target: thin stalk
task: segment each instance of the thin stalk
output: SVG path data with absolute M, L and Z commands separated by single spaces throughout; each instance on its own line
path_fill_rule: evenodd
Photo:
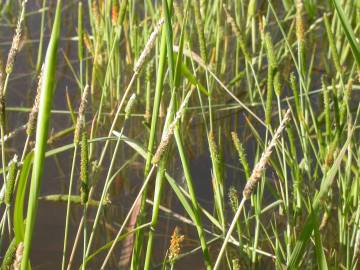
M 43 60 L 42 62 L 42 60 L 44 41 L 45 23 L 46 5 L 46 0 L 43 0 L 42 3 L 41 21 L 40 26 L 40 35 L 39 40 L 37 57 L 36 68 L 36 73 L 38 74 L 40 72 Z
M 151 178 L 153 172 L 155 168 L 155 166 L 153 165 L 150 170 L 148 175 L 143 184 L 133 204 L 129 210 L 126 217 L 125 218 L 122 225 L 117 234 L 106 256 L 100 269 L 102 270 L 105 269 L 105 268 L 112 253 L 114 249 L 116 244 L 121 236 L 122 233 L 127 223 L 131 216 L 131 214 L 142 195 L 146 188 Z
M 62 268 L 60 269 L 64 270 L 65 268 L 66 252 L 67 248 L 68 234 L 68 230 L 70 217 L 70 213 L 71 201 L 70 199 L 72 191 L 74 175 L 76 160 L 78 145 L 74 143 L 74 148 L 72 162 L 70 177 L 69 183 L 69 187 L 67 205 L 66 212 L 65 225 L 64 240 L 62 256 Z
M 215 270 L 219 269 L 221 262 L 221 260 L 223 256 L 226 249 L 227 244 L 229 241 L 232 233 L 235 228 L 236 225 L 241 213 L 245 203 L 246 199 L 245 196 L 241 201 L 237 210 L 231 223 L 227 233 L 224 239 L 224 241 L 219 253 L 213 269 Z

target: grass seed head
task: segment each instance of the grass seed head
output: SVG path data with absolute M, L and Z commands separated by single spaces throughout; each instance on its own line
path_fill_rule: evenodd
M 353 80 L 350 78 L 348 81 L 345 91 L 344 96 L 344 98 L 346 102 L 350 100 L 353 88 Z
M 6 185 L 4 201 L 7 206 L 10 206 L 12 201 L 16 175 L 17 169 L 17 160 L 18 158 L 16 154 L 13 159 L 14 160 L 11 160 L 8 166 L 9 168 L 7 175 Z
M 77 121 L 74 134 L 74 143 L 78 144 L 80 140 L 80 135 L 81 131 L 85 125 L 85 113 L 86 109 L 87 101 L 89 90 L 89 85 L 86 85 L 82 94 L 81 102 L 80 103 L 79 110 L 78 114 Z
M 290 109 L 287 109 L 289 110 L 285 113 L 284 117 L 275 133 L 272 139 L 262 154 L 260 159 L 255 165 L 249 180 L 248 181 L 245 186 L 243 191 L 243 195 L 245 199 L 249 199 L 261 178 L 270 157 L 276 144 L 277 138 L 278 140 L 280 136 L 290 118 Z
M 164 134 L 158 147 L 152 159 L 152 163 L 154 164 L 158 164 L 160 160 L 166 149 L 167 149 L 173 134 L 174 134 L 175 129 L 178 122 L 182 116 L 185 110 L 187 104 L 193 91 L 194 90 L 190 90 L 185 97 L 174 117 L 173 121 L 170 124 L 167 131 Z
M 17 247 L 15 256 L 15 260 L 13 264 L 13 269 L 15 270 L 19 270 L 21 265 L 21 262 L 23 254 L 24 246 L 23 242 L 20 242 Z
M 237 209 L 238 209 L 239 203 L 238 192 L 234 186 L 231 186 L 228 193 L 230 205 L 233 212 L 236 213 Z
M 205 36 L 204 31 L 204 23 L 202 18 L 200 9 L 199 0 L 192 0 L 191 2 L 193 7 L 195 20 L 196 27 L 197 31 L 201 57 L 204 62 L 207 63 L 207 52 Z
M 159 145 L 152 159 L 152 163 L 154 164 L 158 164 L 160 162 L 161 158 L 167 149 L 168 147 L 173 134 L 174 134 L 174 130 L 175 126 L 170 126 L 168 130 L 164 136 L 163 136 Z
M 15 237 L 11 242 L 7 250 L 3 259 L 3 261 L 1 267 L 2 270 L 10 270 L 12 265 L 13 265 L 15 259 L 17 247 L 16 241 Z
M 4 95 L 1 91 L 0 96 L 0 125 L 5 128 L 6 122 L 6 100 Z
M 245 150 L 241 142 L 240 141 L 238 136 L 236 132 L 231 132 L 232 140 L 235 147 L 238 153 L 239 157 L 239 159 L 244 169 L 246 176 L 249 177 L 250 175 L 250 170 Z
M 43 75 L 43 65 L 40 73 L 38 77 L 38 83 L 36 93 L 36 95 L 32 109 L 29 115 L 29 117 L 26 130 L 27 135 L 30 136 L 33 134 L 35 127 L 38 113 L 39 107 L 40 97 L 41 91 L 41 87 L 43 78 L 42 73 Z
M 133 108 L 135 104 L 136 98 L 136 94 L 134 93 L 129 99 L 129 100 L 125 108 L 125 119 L 128 119 L 130 116 L 132 112 Z
M 296 0 L 296 34 L 298 42 L 302 44 L 304 43 L 304 23 L 302 14 L 303 10 L 303 4 L 302 0 Z
M 239 43 L 240 47 L 241 50 L 245 57 L 246 61 L 250 62 L 251 60 L 251 55 L 246 44 L 245 37 L 240 28 L 237 24 L 235 20 L 227 9 L 225 4 L 224 3 L 223 8 L 225 12 L 226 18 L 227 23 L 231 26 L 231 28 L 237 39 Z
M 85 130 L 84 129 L 82 133 L 81 150 L 81 165 L 80 169 L 81 187 L 80 194 L 81 192 L 81 200 L 82 204 L 84 204 L 88 201 L 89 185 L 89 172 L 88 147 L 87 134 Z
M 112 3 L 112 7 L 111 11 L 112 17 L 111 16 L 112 24 L 113 26 L 117 25 L 118 20 L 119 16 L 119 3 L 118 1 L 120 0 L 113 0 Z
M 282 90 L 283 88 L 282 84 L 281 75 L 279 71 L 277 70 L 274 76 L 274 89 L 275 93 L 277 96 L 281 96 Z
M 22 3 L 22 8 L 20 16 L 18 20 L 17 25 L 15 32 L 15 34 L 13 38 L 11 47 L 9 52 L 5 70 L 7 74 L 8 74 L 12 73 L 16 56 L 20 48 L 20 44 L 23 27 L 24 14 L 25 6 L 28 0 L 24 0 Z
M 86 31 L 84 31 L 83 36 L 83 41 L 86 48 L 91 54 L 93 57 L 94 55 L 94 50 L 92 42 L 88 32 Z
M 212 131 L 210 131 L 208 135 L 209 147 L 211 156 L 212 156 L 217 159 L 218 155 L 218 149 L 216 144 L 214 132 Z
M 100 11 L 99 7 L 98 0 L 92 0 L 91 11 L 92 9 L 92 15 L 94 16 L 95 22 L 96 27 L 99 27 L 101 19 Z
M 171 263 L 175 262 L 174 261 L 179 255 L 181 251 L 181 244 L 184 240 L 184 235 L 180 235 L 178 227 L 176 227 L 171 237 L 170 245 L 169 250 L 169 254 L 168 256 Z
M 277 65 L 278 66 L 275 52 L 271 36 L 270 37 L 270 33 L 266 32 L 268 33 L 265 33 L 265 44 L 267 55 L 268 60 L 268 64 L 271 68 L 272 70 L 277 69 Z
M 159 20 L 159 21 L 155 27 L 155 28 L 148 39 L 146 44 L 137 61 L 134 66 L 134 71 L 137 75 L 139 73 L 145 62 L 155 44 L 156 39 L 160 32 L 162 26 L 164 22 L 164 20 L 163 18 Z
M 237 259 L 233 259 L 232 262 L 232 268 L 233 266 L 232 270 L 240 270 L 240 266 L 239 259 L 235 258 Z

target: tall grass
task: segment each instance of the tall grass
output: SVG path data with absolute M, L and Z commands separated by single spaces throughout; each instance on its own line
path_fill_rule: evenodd
M 359 158 L 359 83 L 360 49 L 357 37 L 360 25 L 357 1 L 270 1 L 143 0 L 23 1 L 0 1 L 0 28 L 1 34 L 0 50 L 9 54 L 0 61 L 0 118 L 2 187 L 0 193 L 0 259 L 2 269 L 35 269 L 43 264 L 50 269 L 184 269 L 190 265 L 195 269 L 358 269 L 360 255 Z M 43 239 L 48 226 L 54 226 L 60 238 Z M 40 246 L 47 256 L 40 257 Z M 26 90 L 37 88 L 36 94 Z

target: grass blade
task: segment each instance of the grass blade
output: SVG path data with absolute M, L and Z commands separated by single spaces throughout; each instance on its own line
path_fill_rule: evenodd
M 51 113 L 55 80 L 55 73 L 57 58 L 57 52 L 60 35 L 61 11 L 61 0 L 58 0 L 56 9 L 56 13 L 51 36 L 46 55 L 44 68 L 43 79 L 41 87 L 41 91 L 38 119 L 36 131 L 36 142 L 35 147 L 34 162 L 31 181 L 28 206 L 26 227 L 24 239 L 24 248 L 21 266 L 21 270 L 25 270 L 29 267 L 27 263 L 29 259 L 37 211 L 38 203 L 38 198 L 44 166 L 45 153 L 46 149 L 48 133 L 49 121 Z
M 14 219 L 14 228 L 16 240 L 17 244 L 18 243 L 22 242 L 24 240 L 25 226 L 23 214 L 25 195 L 28 177 L 30 173 L 31 167 L 33 160 L 33 151 L 26 156 L 26 157 L 23 163 L 23 165 L 20 173 L 20 177 L 19 177 L 17 190 L 15 203 L 13 221 Z
M 346 15 L 343 10 L 339 1 L 337 0 L 331 0 L 334 6 L 341 23 L 343 31 L 344 31 L 347 39 L 349 43 L 356 62 L 358 67 L 360 68 L 360 47 L 357 41 L 354 33 L 352 29 L 351 25 L 346 16 Z

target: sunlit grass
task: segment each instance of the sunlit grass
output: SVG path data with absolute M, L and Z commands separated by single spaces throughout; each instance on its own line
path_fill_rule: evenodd
M 2 55 L 6 61 L 0 60 L 0 106 L 1 174 L 0 259 L 3 269 L 38 269 L 38 247 L 56 246 L 56 260 L 50 262 L 53 267 L 64 269 L 185 269 L 190 262 L 200 269 L 334 269 L 358 269 L 360 255 L 359 118 L 359 88 L 360 47 L 357 39 L 360 23 L 357 1 L 289 1 L 151 0 L 23 1 L 0 1 L 0 23 Z M 61 243 L 54 243 L 56 238 L 40 243 L 39 203 L 52 207 L 60 205 L 64 212 L 57 212 L 58 224 Z M 45 265 L 52 259 L 43 257 Z

